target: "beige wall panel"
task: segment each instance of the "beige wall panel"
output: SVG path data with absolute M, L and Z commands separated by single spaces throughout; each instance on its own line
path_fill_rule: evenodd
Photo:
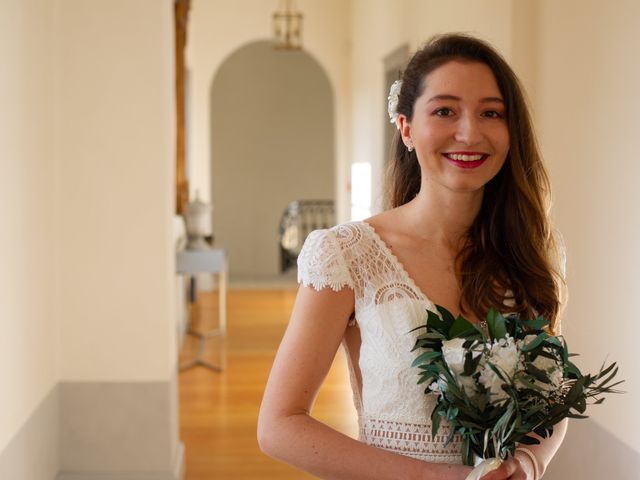
M 540 1 L 539 26 L 538 118 L 541 129 L 543 151 L 553 179 L 555 196 L 554 214 L 567 242 L 569 301 L 563 330 L 572 349 L 582 354 L 575 361 L 586 371 L 597 371 L 606 357 L 620 364 L 620 377 L 627 380 L 621 387 L 629 392 L 622 396 L 613 396 L 589 412 L 596 425 L 611 435 L 607 445 L 612 461 L 625 444 L 636 454 L 635 466 L 640 448 L 640 431 L 629 426 L 640 424 L 640 417 L 636 407 L 640 398 L 640 371 L 637 367 L 636 317 L 633 302 L 640 294 L 638 248 L 640 241 L 640 217 L 635 206 L 640 204 L 640 164 L 637 160 L 640 149 L 637 113 L 640 109 L 640 64 L 635 60 L 640 39 L 637 20 L 640 16 L 640 4 L 632 0 L 612 1 Z M 591 435 L 572 437 L 588 453 L 593 440 Z
M 0 79 L 0 216 L 2 223 L 0 230 L 0 428 L 0 453 L 5 448 L 57 382 L 59 365 L 57 336 L 60 327 L 54 315 L 54 243 L 56 232 L 53 214 L 55 188 L 53 111 L 53 85 L 51 81 L 54 64 L 53 2 L 49 0 L 9 0 L 0 3 L 0 58 L 3 64 Z

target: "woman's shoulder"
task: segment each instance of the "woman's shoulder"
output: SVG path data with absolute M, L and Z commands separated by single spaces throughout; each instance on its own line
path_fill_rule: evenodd
M 370 217 L 362 221 L 371 226 L 376 232 L 392 232 L 396 230 L 400 220 L 401 221 L 400 208 L 395 208 L 393 209 L 384 211 Z
M 398 207 L 393 209 L 387 210 L 368 218 L 364 220 L 370 229 L 372 236 L 376 237 L 386 244 L 399 245 L 410 243 L 411 238 L 406 226 L 405 216 L 402 212 L 402 207 Z

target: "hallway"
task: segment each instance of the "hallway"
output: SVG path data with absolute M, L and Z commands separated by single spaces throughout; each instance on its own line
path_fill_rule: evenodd
M 277 347 L 284 332 L 295 297 L 295 290 L 230 290 L 228 301 L 228 334 L 225 344 L 218 339 L 208 339 L 206 359 L 219 364 L 221 350 L 226 349 L 227 363 L 224 373 L 217 373 L 199 366 L 180 373 L 180 438 L 185 443 L 186 457 L 186 480 L 239 479 L 294 479 L 315 478 L 269 458 L 260 452 L 256 439 L 256 422 L 262 394 Z M 344 353 L 341 348 L 319 394 L 313 413 L 316 418 L 351 436 L 357 436 L 357 422 L 352 402 Z M 212 328 L 217 318 L 217 296 L 215 292 L 201 294 L 192 311 L 196 328 Z M 188 336 L 181 357 L 183 362 L 191 358 L 196 348 L 192 338 Z

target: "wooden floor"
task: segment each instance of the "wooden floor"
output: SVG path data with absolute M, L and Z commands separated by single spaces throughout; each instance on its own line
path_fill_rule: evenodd
M 226 362 L 225 372 L 218 373 L 200 366 L 183 371 L 179 376 L 180 400 L 180 436 L 186 448 L 186 480 L 239 479 L 304 479 L 315 478 L 269 458 L 260 452 L 256 439 L 256 421 L 262 394 L 277 347 L 284 332 L 295 297 L 295 290 L 230 290 L 228 298 L 228 332 L 225 342 L 217 338 L 208 339 L 205 358 L 219 364 L 224 354 Z M 357 422 L 352 400 L 344 352 L 340 349 L 311 414 L 336 429 L 355 437 L 357 433 Z M 207 329 L 215 327 L 217 320 L 217 299 L 215 294 L 200 294 L 197 304 L 192 307 L 194 327 Z M 181 363 L 194 357 L 196 345 L 193 337 L 187 337 L 181 356 Z

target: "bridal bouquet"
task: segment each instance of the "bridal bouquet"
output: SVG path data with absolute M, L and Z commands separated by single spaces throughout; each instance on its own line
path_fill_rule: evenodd
M 412 365 L 420 370 L 418 383 L 427 385 L 425 392 L 438 394 L 438 401 L 431 414 L 433 436 L 437 433 L 442 419 L 446 420 L 453 426 L 445 445 L 452 441 L 455 432 L 461 435 L 463 464 L 474 466 L 484 459 L 486 464 L 497 465 L 509 455 L 514 455 L 518 444 L 530 445 L 540 443 L 530 432 L 546 438 L 553 433 L 553 426 L 565 418 L 588 418 L 584 415 L 588 399 L 595 399 L 594 404 L 602 403 L 605 398 L 597 398 L 604 393 L 623 393 L 612 388 L 621 382 L 610 384 L 618 370 L 615 363 L 601 369 L 596 375 L 585 375 L 568 359 L 572 357 L 563 336 L 550 336 L 545 329 L 549 322 L 540 316 L 532 320 L 522 320 L 515 314 L 504 317 L 495 308 L 489 311 L 486 321 L 488 332 L 460 316 L 456 318 L 442 306 L 436 306 L 441 316 L 429 310 L 426 325 L 413 330 L 426 329 L 418 338 L 413 349 L 421 352 Z

